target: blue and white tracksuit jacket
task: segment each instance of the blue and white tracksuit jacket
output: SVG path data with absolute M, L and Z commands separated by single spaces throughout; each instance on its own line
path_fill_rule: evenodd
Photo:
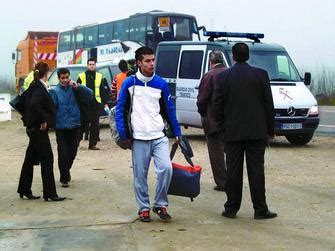
M 164 136 L 164 124 L 163 119 L 166 120 L 173 132 L 174 136 L 180 136 L 181 132 L 179 124 L 177 120 L 175 108 L 166 81 L 154 74 L 152 77 L 146 77 L 138 71 L 136 75 L 128 77 L 123 83 L 117 104 L 115 119 L 118 132 L 122 141 L 126 140 L 130 138 L 141 140 L 151 140 L 160 138 Z M 134 90 L 131 117 L 132 134 L 131 136 L 127 120 L 128 112 L 130 107 L 133 90 Z M 135 83 L 135 89 L 132 88 Z

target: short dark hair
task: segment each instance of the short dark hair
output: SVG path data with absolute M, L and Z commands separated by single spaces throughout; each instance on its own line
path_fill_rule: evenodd
M 137 61 L 139 60 L 140 62 L 143 58 L 143 55 L 150 55 L 154 54 L 154 51 L 149 47 L 144 46 L 139 48 L 135 51 L 135 60 Z
M 130 59 L 127 61 L 130 66 L 134 66 L 136 63 L 135 59 Z
M 89 58 L 87 61 L 87 65 L 90 61 L 94 61 L 96 64 L 96 59 L 94 58 Z
M 128 71 L 128 64 L 126 60 L 122 59 L 121 59 L 118 65 L 118 66 L 122 73 L 123 72 Z
M 210 52 L 209 57 L 210 62 L 214 64 L 223 63 L 223 53 L 221 51 L 217 50 L 214 50 Z
M 233 57 L 236 62 L 241 62 L 239 63 L 246 62 L 249 58 L 249 49 L 248 45 L 242 42 L 237 42 L 232 48 Z
M 68 68 L 60 68 L 59 70 L 58 68 L 57 75 L 59 79 L 61 75 L 68 74 L 70 75 L 70 72 Z

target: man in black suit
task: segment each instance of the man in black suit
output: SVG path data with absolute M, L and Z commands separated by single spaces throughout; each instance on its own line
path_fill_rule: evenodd
M 227 200 L 222 215 L 229 218 L 235 218 L 236 214 L 240 207 L 242 197 L 244 152 L 246 155 L 246 159 L 250 191 L 254 210 L 254 219 L 264 219 L 273 218 L 278 215 L 269 211 L 266 203 L 265 192 L 264 161 L 265 148 L 269 137 L 274 138 L 274 109 L 272 95 L 268 76 L 266 71 L 253 67 L 246 63 L 249 58 L 249 49 L 246 43 L 237 43 L 232 47 L 233 58 L 236 63 L 230 68 L 218 75 L 216 82 L 213 100 L 213 113 L 218 123 L 219 128 L 223 131 L 226 155 L 227 173 L 227 181 L 226 186 Z

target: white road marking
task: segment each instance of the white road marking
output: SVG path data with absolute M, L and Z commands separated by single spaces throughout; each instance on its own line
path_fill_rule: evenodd
M 319 124 L 319 126 L 329 128 L 335 128 L 335 125 L 327 125 Z

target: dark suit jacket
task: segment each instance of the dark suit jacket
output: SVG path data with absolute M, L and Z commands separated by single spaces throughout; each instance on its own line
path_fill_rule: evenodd
M 215 90 L 213 98 L 213 113 L 220 129 L 224 132 L 224 137 L 225 141 L 255 140 L 262 139 L 266 139 L 270 136 L 274 135 L 274 108 L 270 84 L 267 72 L 261 69 L 253 67 L 245 63 L 236 63 L 235 65 L 218 75 L 215 85 Z
M 213 115 L 212 104 L 212 100 L 214 89 L 214 80 L 219 73 L 223 72 L 226 68 L 221 64 L 216 66 L 205 74 L 201 80 L 199 87 L 199 92 L 197 97 L 197 101 L 198 111 L 200 113 L 203 127 L 205 134 L 208 135 L 212 133 L 219 132 L 218 127 Z
M 25 110 L 24 114 L 23 119 L 25 126 L 29 129 L 36 128 L 34 129 L 39 129 L 41 123 L 47 122 L 48 128 L 54 128 L 55 126 L 56 114 L 56 110 L 53 102 L 48 92 L 44 86 L 43 83 L 39 81 L 33 81 L 27 90 L 25 101 Z

